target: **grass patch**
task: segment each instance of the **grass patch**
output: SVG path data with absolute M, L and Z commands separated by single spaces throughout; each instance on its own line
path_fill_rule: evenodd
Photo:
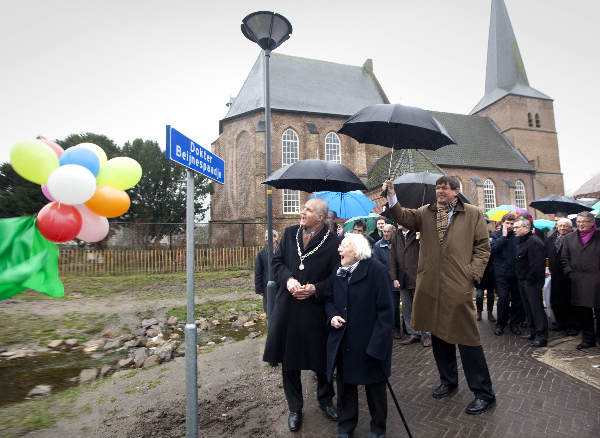
M 72 416 L 74 403 L 82 392 L 92 389 L 84 386 L 72 388 L 44 398 L 31 400 L 16 404 L 0 409 L 0 429 L 5 436 L 10 436 L 12 433 L 22 435 L 30 431 L 38 430 L 47 428 L 55 424 L 58 418 L 65 416 Z
M 262 312 L 262 300 L 257 299 L 255 300 L 245 299 L 247 300 L 227 301 L 209 301 L 195 306 L 195 313 L 196 317 L 213 318 L 219 319 L 235 312 L 249 312 L 253 311 Z M 185 305 L 169 309 L 166 314 L 167 318 L 171 316 L 175 316 L 180 320 L 185 320 L 187 316 Z
M 33 315 L 26 311 L 18 311 L 12 313 L 0 312 L 0 319 L 2 323 L 0 327 L 0 345 L 23 344 L 37 343 L 41 345 L 45 345 L 52 340 L 74 338 L 84 341 L 89 339 L 91 335 L 101 332 L 107 324 L 118 318 L 116 314 L 109 315 L 93 312 L 89 313 L 69 312 L 56 317 L 49 317 Z
M 122 374 L 121 378 L 130 378 L 134 376 L 138 373 L 138 370 L 136 368 L 135 370 L 131 370 L 127 372 L 123 375 Z

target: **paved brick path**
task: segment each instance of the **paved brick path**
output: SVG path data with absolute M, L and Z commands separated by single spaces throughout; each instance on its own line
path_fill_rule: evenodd
M 528 346 L 528 342 L 508 333 L 500 337 L 493 335 L 493 325 L 484 319 L 479 326 L 497 400 L 497 404 L 490 412 L 477 416 L 466 415 L 464 408 L 474 398 L 467 385 L 459 362 L 459 391 L 452 397 L 436 400 L 431 397 L 431 392 L 440 382 L 431 349 L 415 344 L 403 347 L 396 341 L 394 345 L 391 382 L 414 438 L 487 437 L 543 437 L 600 438 L 600 390 L 537 360 L 534 355 L 541 353 Z M 316 407 L 313 385 L 305 378 L 307 390 L 312 391 L 305 396 L 305 421 L 301 431 L 294 434 L 288 432 L 284 435 L 299 437 L 313 437 L 335 436 L 336 430 L 335 423 L 324 419 Z M 388 395 L 388 438 L 407 436 L 391 397 Z M 363 389 L 359 388 L 361 409 L 359 422 L 354 437 L 369 437 L 369 415 Z M 600 348 L 589 349 L 585 354 L 600 356 Z

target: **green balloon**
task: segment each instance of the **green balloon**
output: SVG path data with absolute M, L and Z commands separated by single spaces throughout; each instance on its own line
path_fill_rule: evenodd
M 59 167 L 59 162 L 57 154 L 49 147 L 38 140 L 19 142 L 13 146 L 10 153 L 10 162 L 14 170 L 22 177 L 32 182 L 39 184 L 46 184 L 49 176 L 55 169 Z
M 109 160 L 101 168 L 96 179 L 97 185 L 106 185 L 125 190 L 134 186 L 140 181 L 142 174 L 142 169 L 139 163 L 134 159 L 127 157 L 117 157 Z

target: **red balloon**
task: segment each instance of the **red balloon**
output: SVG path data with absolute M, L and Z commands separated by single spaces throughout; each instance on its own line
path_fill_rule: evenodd
M 59 145 L 54 142 L 53 142 L 42 137 L 41 136 L 38 140 L 40 141 L 49 147 L 56 153 L 57 157 L 61 158 L 60 157 L 64 151 L 64 149 Z
M 76 237 L 82 227 L 82 218 L 80 212 L 73 206 L 55 201 L 45 205 L 38 213 L 36 225 L 41 234 L 48 240 L 59 243 L 69 241 Z

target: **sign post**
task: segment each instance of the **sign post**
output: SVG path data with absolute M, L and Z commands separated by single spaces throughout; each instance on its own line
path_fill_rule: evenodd
M 194 172 L 199 173 L 219 183 L 224 185 L 224 160 L 208 151 L 167 124 L 166 129 L 166 158 L 186 167 L 187 171 L 186 216 L 186 278 L 187 300 L 187 315 L 185 328 L 186 386 L 186 438 L 197 438 L 198 401 L 197 380 L 197 328 L 195 324 L 194 269 L 194 201 L 195 197 L 194 190 Z

